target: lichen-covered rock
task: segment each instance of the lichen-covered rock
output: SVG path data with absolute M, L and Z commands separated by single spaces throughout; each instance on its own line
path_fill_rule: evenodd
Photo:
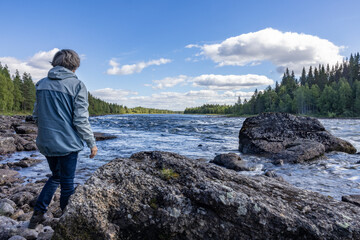
M 295 116 L 287 113 L 264 113 L 257 116 L 248 118 L 244 122 L 239 134 L 239 150 L 244 153 L 249 154 L 255 154 L 262 155 L 286 162 L 296 163 L 311 160 L 324 154 L 324 152 L 337 151 L 345 152 L 351 154 L 356 153 L 355 147 L 348 142 L 338 138 L 329 133 L 317 119 L 310 117 Z
M 212 163 L 213 163 L 226 168 L 235 170 L 236 171 L 249 171 L 250 169 L 246 167 L 245 163 L 237 154 L 233 153 L 229 153 L 225 154 L 221 154 L 217 155 L 214 159 L 209 162 Z
M 130 159 L 123 158 L 114 160 L 99 168 L 83 186 L 79 186 L 71 198 L 66 210 L 55 230 L 54 239 L 78 240 L 85 239 L 360 239 L 360 208 L 348 203 L 337 201 L 317 193 L 296 188 L 288 183 L 264 176 L 249 177 L 216 165 L 187 158 L 178 154 L 161 152 L 140 152 L 132 155 Z

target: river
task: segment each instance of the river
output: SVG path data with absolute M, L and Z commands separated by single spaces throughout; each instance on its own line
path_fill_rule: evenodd
M 118 138 L 97 143 L 99 148 L 98 155 L 93 159 L 88 159 L 89 149 L 83 150 L 80 154 L 77 168 L 76 183 L 82 184 L 98 167 L 117 157 L 128 157 L 134 152 L 156 150 L 175 152 L 195 159 L 202 158 L 209 160 L 213 159 L 217 154 L 232 152 L 239 154 L 254 171 L 238 173 L 250 175 L 262 174 L 266 170 L 273 170 L 287 181 L 298 187 L 318 192 L 336 199 L 341 199 L 341 196 L 351 194 L 360 194 L 360 155 L 356 154 L 352 155 L 339 152 L 327 153 L 323 158 L 303 164 L 285 164 L 281 166 L 273 165 L 269 159 L 241 154 L 238 150 L 238 134 L 245 118 L 218 116 L 196 115 L 168 115 L 164 114 L 144 115 L 114 115 L 91 117 L 90 121 L 94 131 L 107 133 L 118 136 Z M 319 119 L 325 128 L 333 134 L 352 143 L 359 150 L 360 148 L 360 119 Z M 5 161 L 14 161 L 34 154 L 38 154 L 37 158 L 45 159 L 44 161 L 32 167 L 18 170 L 26 178 L 28 182 L 43 179 L 45 175 L 50 173 L 45 158 L 36 152 L 17 152 Z

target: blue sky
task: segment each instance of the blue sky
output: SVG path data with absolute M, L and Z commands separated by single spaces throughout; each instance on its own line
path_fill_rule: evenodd
M 73 49 L 81 55 L 82 61 L 81 66 L 76 73 L 92 94 L 108 101 L 126 105 L 130 107 L 139 106 L 178 110 L 207 103 L 234 103 L 239 95 L 242 99 L 249 97 L 256 88 L 260 90 L 281 80 L 282 71 L 286 66 L 298 72 L 304 66 L 317 65 L 321 63 L 334 63 L 360 50 L 359 13 L 360 1 L 232 1 L 197 1 L 193 0 L 171 1 L 60 1 L 2 1 L 0 20 L 2 22 L 0 42 L 0 63 L 8 65 L 12 73 L 17 69 L 31 73 L 35 81 L 45 76 L 51 67 L 49 63 L 57 49 L 68 48 Z

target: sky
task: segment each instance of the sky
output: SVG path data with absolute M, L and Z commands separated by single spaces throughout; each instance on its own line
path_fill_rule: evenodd
M 243 100 L 250 97 L 255 89 L 261 90 L 280 81 L 285 68 L 292 70 L 298 75 L 303 67 L 316 66 L 323 64 L 341 62 L 352 53 L 360 52 L 360 13 L 360 1 L 356 0 L 334 1 L 336 0 L 297 1 L 274 0 L 270 1 L 190 0 L 172 1 L 174 0 L 100 1 L 37 1 L 13 0 L 1 2 L 0 63 L 8 66 L 13 75 L 17 68 L 21 73 L 26 72 L 31 74 L 35 82 L 46 76 L 51 67 L 50 62 L 58 49 L 73 49 L 81 56 L 81 66 L 75 73 L 85 84 L 91 94 L 106 101 L 133 107 L 139 106 L 175 110 L 183 110 L 187 107 L 199 106 L 205 103 L 218 104 L 234 104 L 239 96 Z

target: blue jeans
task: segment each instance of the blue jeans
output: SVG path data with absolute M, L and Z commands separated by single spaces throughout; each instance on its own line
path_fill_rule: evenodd
M 52 176 L 48 180 L 42 190 L 38 198 L 34 208 L 35 211 L 40 211 L 45 213 L 50 202 L 60 183 L 61 188 L 60 203 L 61 210 L 64 210 L 67 204 L 70 197 L 74 192 L 74 181 L 76 165 L 77 164 L 78 152 L 74 152 L 66 156 L 50 157 L 46 157 L 51 171 L 52 171 Z

